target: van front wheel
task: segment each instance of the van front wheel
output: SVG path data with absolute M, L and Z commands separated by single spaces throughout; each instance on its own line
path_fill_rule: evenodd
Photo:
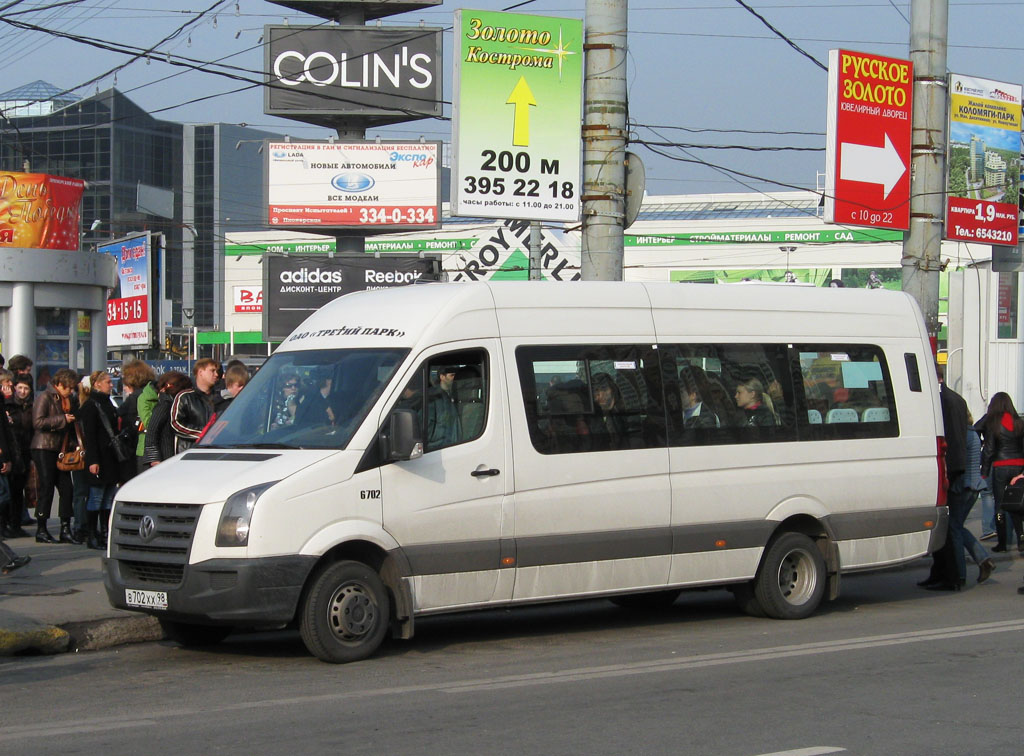
M 813 613 L 820 603 L 824 594 L 826 582 L 826 568 L 823 556 L 812 539 L 800 533 L 784 533 L 770 544 L 754 583 L 754 594 L 758 603 L 767 616 L 778 619 L 802 619 Z
M 362 563 L 351 561 L 343 561 L 327 566 L 315 577 L 302 606 L 300 622 L 300 634 L 308 650 L 320 660 L 331 663 L 345 663 L 363 659 L 373 654 L 381 645 L 388 627 L 390 610 L 388 593 L 380 578 L 373 569 Z

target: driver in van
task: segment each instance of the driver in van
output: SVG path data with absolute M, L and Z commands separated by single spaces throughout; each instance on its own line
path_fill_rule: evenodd
M 454 395 L 454 382 L 457 368 L 453 365 L 442 365 L 437 368 L 438 385 L 430 388 L 428 403 L 427 432 L 427 448 L 439 448 L 456 444 L 461 440 L 461 421 Z

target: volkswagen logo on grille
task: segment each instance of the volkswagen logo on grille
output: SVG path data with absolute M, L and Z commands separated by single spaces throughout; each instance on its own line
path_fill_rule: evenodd
M 142 516 L 138 530 L 140 538 L 145 542 L 149 541 L 154 537 L 156 530 L 156 523 L 153 517 L 149 515 Z

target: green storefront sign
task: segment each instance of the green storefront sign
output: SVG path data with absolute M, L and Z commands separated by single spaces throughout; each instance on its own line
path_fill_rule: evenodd
M 478 239 L 467 239 L 365 240 L 365 252 L 369 254 L 382 253 L 432 253 L 455 252 L 471 249 Z M 336 251 L 336 243 L 334 239 L 327 239 L 322 242 L 273 242 L 245 244 L 225 244 L 225 257 L 244 255 L 261 255 L 268 251 L 289 254 L 303 254 L 332 253 Z
M 885 229 L 854 229 L 839 228 L 835 229 L 788 231 L 720 231 L 700 233 L 677 233 L 642 235 L 625 235 L 624 247 L 647 247 L 728 244 L 815 244 L 861 242 L 890 242 L 903 240 L 903 232 Z

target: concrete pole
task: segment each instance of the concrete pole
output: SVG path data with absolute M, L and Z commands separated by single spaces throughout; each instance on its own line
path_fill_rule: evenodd
M 365 236 L 348 233 L 340 234 L 335 234 L 337 254 L 365 254 Z M 334 126 L 340 142 L 348 141 L 353 142 L 365 140 L 365 129 L 356 122 L 341 121 Z M 358 13 L 359 21 L 349 20 L 342 23 L 363 24 L 362 13 Z
M 936 337 L 939 331 L 938 304 L 941 241 L 943 234 L 946 172 L 945 163 L 947 105 L 947 46 L 948 0 L 911 0 L 910 58 L 914 69 L 911 173 L 910 228 L 903 245 L 902 272 L 902 289 L 912 295 L 920 304 L 929 336 Z
M 586 0 L 584 48 L 586 54 L 583 131 L 582 280 L 623 280 L 623 266 L 625 195 L 626 93 L 627 0 Z
M 529 250 L 529 271 L 528 276 L 529 280 L 541 281 L 541 269 L 542 259 L 541 255 L 542 239 L 542 234 L 541 223 L 537 221 L 533 221 L 530 225 Z
M 12 286 L 12 302 L 7 321 L 7 338 L 3 345 L 5 353 L 8 358 L 15 354 L 21 354 L 30 357 L 35 364 L 37 360 L 36 327 L 36 316 L 34 294 L 34 284 L 30 282 L 15 282 Z M 38 365 L 33 365 L 33 372 L 34 378 L 38 373 Z

